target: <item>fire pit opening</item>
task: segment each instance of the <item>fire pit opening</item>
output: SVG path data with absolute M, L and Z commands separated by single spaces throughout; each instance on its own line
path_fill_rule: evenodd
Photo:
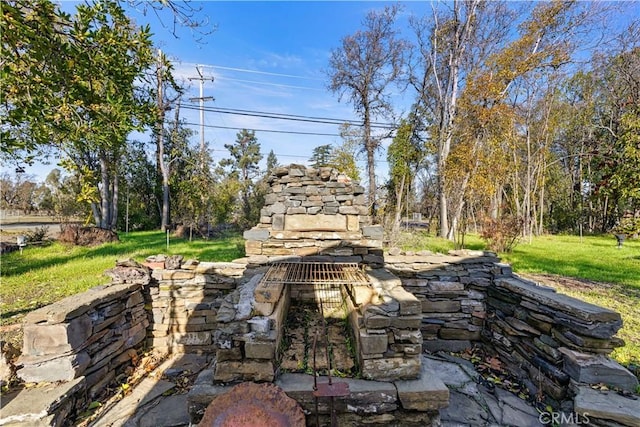
M 279 263 L 271 266 L 263 278 L 261 283 L 265 287 L 278 287 L 284 285 L 289 287 L 290 305 L 284 327 L 278 360 L 280 372 L 315 373 L 326 376 L 331 368 L 331 375 L 354 377 L 357 373 L 357 368 L 354 332 L 349 321 L 349 313 L 353 306 L 353 286 L 368 286 L 368 279 L 357 263 L 338 263 L 296 262 L 294 263 Z

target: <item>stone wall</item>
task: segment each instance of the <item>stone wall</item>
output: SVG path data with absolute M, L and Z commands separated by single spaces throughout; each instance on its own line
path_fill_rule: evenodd
M 517 277 L 491 253 L 464 251 L 444 255 L 391 251 L 385 258 L 385 268 L 367 269 L 370 286 L 346 286 L 345 291 L 359 350 L 358 357 L 363 378 L 387 381 L 402 379 L 421 381 L 420 351 L 458 351 L 482 343 L 495 352 L 510 371 L 521 378 L 534 390 L 539 387 L 548 395 L 560 402 L 577 385 L 603 382 L 631 391 L 639 384 L 637 378 L 606 356 L 623 342 L 614 336 L 621 325 L 620 314 L 560 294 Z M 136 351 L 146 345 L 169 351 L 215 353 L 216 362 L 211 371 L 211 385 L 239 381 L 273 381 L 276 377 L 275 360 L 291 293 L 289 286 L 261 289 L 259 282 L 267 267 L 249 267 L 242 263 L 210 263 L 158 257 L 148 261 L 153 270 L 132 262 L 120 263 L 107 273 L 114 278 L 111 285 L 99 287 L 32 312 L 25 318 L 25 337 L 18 375 L 28 382 L 62 381 L 71 386 L 58 388 L 64 393 L 51 408 L 57 420 L 80 408 L 130 365 Z
M 569 390 L 578 383 L 594 384 L 603 383 L 633 392 L 638 384 L 638 379 L 626 369 L 606 356 L 615 348 L 624 345 L 623 341 L 614 336 L 623 324 L 619 313 L 558 293 L 553 290 L 514 276 L 494 278 L 487 292 L 487 319 L 483 333 L 483 337 L 499 355 L 506 367 L 514 374 L 531 380 L 531 387 L 541 388 L 546 395 L 560 401 L 566 397 Z
M 631 392 L 638 384 L 638 379 L 626 369 L 606 356 L 615 348 L 624 344 L 615 334 L 623 324 L 619 313 L 558 293 L 551 289 L 523 279 L 513 274 L 509 265 L 500 263 L 493 253 L 478 251 L 453 251 L 448 255 L 422 253 L 405 253 L 393 248 L 385 258 L 385 267 L 401 278 L 404 289 L 414 294 L 422 303 L 422 322 L 423 348 L 428 351 L 461 351 L 481 342 L 497 355 L 511 373 L 524 380 L 534 393 L 541 388 L 545 394 L 560 402 L 579 384 L 605 383 Z
M 271 261 L 304 257 L 308 261 L 356 262 L 378 266 L 382 265 L 382 227 L 371 225 L 364 193 L 364 188 L 346 176 L 331 168 L 313 169 L 298 165 L 276 168 L 268 180 L 270 186 L 258 225 L 244 233 L 246 254 L 250 264 L 263 264 Z
M 495 272 L 510 274 L 510 267 L 498 264 L 498 258 L 492 252 L 474 251 L 453 251 L 449 255 L 433 254 L 429 251 L 402 253 L 397 249 L 391 249 L 389 254 L 385 256 L 385 267 L 399 277 L 405 290 L 415 295 L 421 303 L 423 349 L 429 351 L 459 351 L 472 347 L 472 342 L 480 340 L 486 314 L 486 290 L 490 285 Z
M 149 290 L 150 325 L 147 345 L 160 351 L 194 353 L 199 352 L 214 353 L 216 348 L 212 336 L 219 326 L 219 313 L 225 310 L 227 303 L 223 298 L 232 292 L 242 280 L 247 265 L 235 263 L 198 262 L 194 260 L 171 262 L 165 263 L 165 259 L 160 256 L 147 259 L 147 265 L 152 267 L 152 280 Z
M 86 388 L 89 398 L 94 397 L 130 363 L 135 354 L 135 349 L 144 345 L 149 320 L 145 306 L 145 288 L 150 281 L 146 268 L 120 264 L 108 272 L 113 278 L 113 285 L 97 287 L 81 294 L 72 296 L 50 305 L 30 312 L 24 319 L 24 336 L 22 354 L 18 362 L 22 367 L 17 373 L 25 382 L 44 382 L 69 381 L 84 376 Z
M 420 329 L 422 319 L 420 301 L 412 294 L 404 289 L 399 279 L 385 269 L 373 269 L 367 271 L 371 286 L 346 286 L 348 295 L 345 299 L 348 309 L 350 323 L 355 336 L 358 361 L 362 377 L 366 379 L 388 381 L 396 379 L 417 379 L 421 372 L 422 335 Z

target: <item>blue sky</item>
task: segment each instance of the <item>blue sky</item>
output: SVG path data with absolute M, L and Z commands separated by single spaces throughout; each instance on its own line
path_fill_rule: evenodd
M 382 9 L 391 2 L 294 1 L 290 2 L 207 1 L 191 3 L 199 9 L 198 18 L 208 17 L 210 29 L 215 27 L 215 31 L 205 35 L 185 27 L 176 27 L 177 38 L 173 33 L 173 16 L 167 11 L 157 14 L 151 10 L 125 8 L 137 24 L 150 24 L 155 45 L 173 61 L 177 79 L 187 87 L 180 116 L 194 129 L 193 144 L 200 142 L 199 113 L 196 108 L 187 109 L 188 99 L 200 96 L 198 81 L 188 79 L 199 77 L 195 66 L 200 65 L 205 77 L 215 79 L 204 82 L 204 96 L 213 96 L 215 100 L 204 103 L 206 108 L 214 107 L 358 121 L 346 99 L 341 102 L 327 88 L 328 78 L 325 72 L 332 49 L 339 48 L 342 37 L 357 32 L 367 11 Z M 269 151 L 273 150 L 280 164 L 306 163 L 315 147 L 326 144 L 341 144 L 338 125 L 290 121 L 210 112 L 204 112 L 205 138 L 215 162 L 229 155 L 223 144 L 234 143 L 238 129 L 222 129 L 209 126 L 254 129 L 264 155 L 263 166 Z M 384 179 L 388 170 L 385 160 L 385 150 L 378 152 L 380 161 L 376 170 L 380 179 Z M 42 180 L 54 165 L 27 168 L 27 173 L 34 173 Z M 66 1 L 61 3 L 64 9 L 73 14 L 76 2 Z M 412 11 L 431 7 L 427 3 L 409 3 Z M 303 135 L 269 132 L 263 130 L 291 132 L 319 133 L 327 135 Z M 143 141 L 150 140 L 147 134 L 135 134 L 131 137 Z M 366 163 L 363 156 L 358 162 L 364 174 Z M 409 7 L 401 18 L 408 22 Z
M 166 29 L 155 27 L 155 41 L 175 62 L 176 74 L 184 79 L 197 76 L 196 64 L 202 64 L 205 76 L 214 77 L 214 81 L 205 83 L 204 96 L 214 96 L 215 101 L 206 103 L 206 107 L 218 107 L 351 120 L 356 120 L 351 106 L 327 90 L 328 79 L 325 73 L 331 50 L 339 47 L 342 37 L 361 29 L 361 21 L 370 9 L 382 9 L 386 3 L 380 2 L 203 2 L 201 13 L 209 17 L 211 24 L 217 26 L 216 31 L 204 37 L 204 44 L 194 41 L 199 36 L 186 29 L 181 30 L 177 39 Z M 338 126 L 206 112 L 205 125 L 256 129 L 256 135 L 265 155 L 272 149 L 281 164 L 304 163 L 308 160 L 314 147 L 325 144 L 340 144 L 342 139 L 337 136 L 321 135 L 301 135 L 266 132 L 261 130 L 316 133 L 338 135 Z M 205 137 L 216 160 L 226 155 L 224 144 L 234 142 L 237 131 L 205 127 Z M 189 123 L 199 123 L 198 111 L 183 111 Z M 193 80 L 188 96 L 198 96 L 198 84 Z M 383 160 L 378 168 L 381 176 L 386 174 L 386 164 Z M 377 156 L 384 160 L 384 150 Z
M 210 28 L 217 27 L 212 33 L 204 36 L 187 28 L 176 26 L 177 38 L 172 34 L 173 17 L 166 11 L 157 16 L 153 11 L 127 9 L 129 14 L 138 24 L 150 24 L 155 44 L 174 61 L 175 75 L 187 85 L 186 99 L 198 96 L 198 83 L 187 79 L 197 77 L 196 65 L 201 65 L 205 76 L 215 78 L 205 83 L 204 94 L 216 99 L 205 103 L 206 107 L 247 110 L 349 120 L 358 120 L 346 99 L 341 102 L 327 88 L 328 79 L 325 72 L 331 50 L 339 47 L 342 38 L 362 28 L 361 22 L 369 10 L 381 10 L 392 2 L 336 1 L 313 2 L 303 1 L 283 2 L 208 1 L 191 3 L 200 10 L 196 16 L 209 19 Z M 341 144 L 337 125 L 298 122 L 211 112 L 205 112 L 205 126 L 254 129 L 264 155 L 273 150 L 281 164 L 308 162 L 314 147 L 325 144 Z M 206 127 L 204 135 L 215 161 L 229 154 L 223 146 L 234 142 L 238 130 Z M 398 26 L 409 37 L 408 19 L 411 14 L 422 15 L 431 13 L 431 2 L 405 2 Z M 194 128 L 193 144 L 199 143 L 199 114 L 197 110 L 182 108 L 181 115 Z M 396 94 L 394 102 L 398 107 L 396 114 L 402 114 L 414 100 L 411 93 L 402 94 L 395 88 Z M 387 174 L 386 153 L 383 148 L 377 155 L 378 183 L 382 183 Z M 54 165 L 29 167 L 26 172 L 42 180 Z M 262 130 L 331 134 L 320 136 L 266 132 Z M 62 7 L 72 13 L 77 2 L 64 1 Z M 640 19 L 640 6 L 635 12 L 618 19 Z M 149 136 L 137 134 L 131 137 L 145 141 Z M 364 176 L 365 162 L 361 158 L 359 162 Z

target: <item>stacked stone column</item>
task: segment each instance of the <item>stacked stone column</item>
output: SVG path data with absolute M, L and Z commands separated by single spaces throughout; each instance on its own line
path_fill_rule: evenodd
M 372 226 L 365 200 L 364 188 L 346 176 L 331 168 L 313 169 L 298 165 L 285 167 L 276 168 L 268 180 L 270 188 L 266 197 L 259 224 L 244 233 L 247 259 L 250 264 L 262 264 L 273 261 L 298 259 L 304 257 L 306 261 L 334 262 L 354 262 L 378 266 L 382 265 L 382 227 Z

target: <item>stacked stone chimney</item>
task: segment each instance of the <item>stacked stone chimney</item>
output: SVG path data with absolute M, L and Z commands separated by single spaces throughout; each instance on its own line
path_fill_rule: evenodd
M 244 233 L 246 253 L 249 263 L 260 264 L 276 261 L 289 261 L 303 258 L 307 261 L 328 262 L 352 262 L 368 264 L 374 267 L 383 265 L 382 239 L 383 235 L 382 227 L 371 225 L 363 187 L 335 169 L 327 167 L 316 169 L 293 164 L 286 167 L 277 167 L 268 179 L 270 186 L 261 215 L 259 224 Z

